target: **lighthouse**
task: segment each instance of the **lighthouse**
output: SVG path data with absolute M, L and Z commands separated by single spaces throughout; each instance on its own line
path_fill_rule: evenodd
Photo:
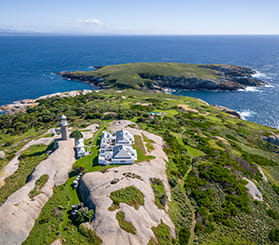
M 66 119 L 67 119 L 65 115 L 62 115 L 60 119 L 61 119 L 60 125 L 61 127 L 61 132 L 62 140 L 67 140 L 68 138 L 68 131 L 67 126 L 68 124 Z

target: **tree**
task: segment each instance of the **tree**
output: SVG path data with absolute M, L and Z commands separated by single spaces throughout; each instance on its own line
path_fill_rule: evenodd
M 83 137 L 82 133 L 78 130 L 76 130 L 72 131 L 72 133 L 70 134 L 70 138 L 74 138 L 75 140 L 79 140 L 80 138 L 84 138 Z
M 73 218 L 74 222 L 77 222 L 75 223 L 80 224 L 84 222 L 89 222 L 93 219 L 94 215 L 94 210 L 92 209 L 87 208 L 89 207 L 83 207 L 79 209 L 78 208 L 77 212 Z

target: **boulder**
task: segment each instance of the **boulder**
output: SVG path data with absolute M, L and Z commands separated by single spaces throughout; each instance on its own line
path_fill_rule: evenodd
M 4 151 L 0 151 L 0 159 L 4 159 L 5 157 L 6 156 Z
M 223 112 L 227 113 L 234 117 L 241 118 L 240 114 L 236 111 L 226 107 L 218 105 L 214 105 L 212 106 L 219 110 Z

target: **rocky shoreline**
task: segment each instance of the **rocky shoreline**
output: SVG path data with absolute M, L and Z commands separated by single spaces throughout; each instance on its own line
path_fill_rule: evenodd
M 3 112 L 3 114 L 12 114 L 23 111 L 27 111 L 25 110 L 31 107 L 34 107 L 38 105 L 40 100 L 42 100 L 50 98 L 57 96 L 62 97 L 75 97 L 79 95 L 84 95 L 93 91 L 91 90 L 77 90 L 75 91 L 61 92 L 49 94 L 47 95 L 41 96 L 35 99 L 25 99 L 13 102 L 13 103 L 5 105 L 0 106 L 0 112 Z
M 249 86 L 253 86 L 257 87 L 269 84 L 252 76 L 256 74 L 252 69 L 233 65 L 196 65 L 200 69 L 204 69 L 204 72 L 214 73 L 214 78 L 210 76 L 199 77 L 198 74 L 193 73 L 187 76 L 185 75 L 174 75 L 171 71 L 169 75 L 151 74 L 149 73 L 136 71 L 135 73 L 139 79 L 142 79 L 142 85 L 139 89 L 146 89 L 162 91 L 168 89 L 199 90 L 210 90 L 231 91 L 240 89 L 244 89 Z M 113 74 L 102 74 L 101 70 L 107 67 L 103 66 L 91 72 L 62 72 L 58 73 L 62 78 L 81 81 L 95 86 L 102 89 L 113 87 L 118 88 L 125 88 L 120 86 L 120 83 L 117 83 L 117 79 L 113 78 Z M 110 68 L 114 66 L 106 66 Z M 130 84 L 126 84 L 127 88 Z M 162 72 L 162 74 L 166 72 Z

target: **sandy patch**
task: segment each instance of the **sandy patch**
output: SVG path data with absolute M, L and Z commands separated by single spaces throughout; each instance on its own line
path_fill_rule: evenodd
M 184 111 L 196 112 L 197 114 L 198 110 L 194 109 L 193 109 L 187 105 L 183 104 L 180 104 L 178 105 L 179 109 L 180 109 Z
M 93 125 L 89 125 L 88 127 L 82 129 L 82 131 L 83 131 L 85 132 L 81 132 L 83 136 L 84 140 L 91 138 L 93 133 L 97 131 L 97 128 L 100 126 L 97 124 L 91 124 Z
M 56 240 L 49 245 L 62 245 L 62 240 L 60 239 L 58 239 Z
M 224 144 L 226 145 L 230 145 L 230 144 L 225 138 L 218 136 L 212 136 L 213 139 L 216 139 L 220 141 Z

